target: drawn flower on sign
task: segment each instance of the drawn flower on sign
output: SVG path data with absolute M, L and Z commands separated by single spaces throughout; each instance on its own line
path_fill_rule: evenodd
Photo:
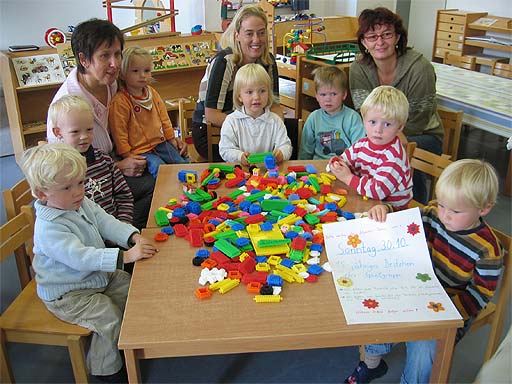
M 353 283 L 351 279 L 343 277 L 341 277 L 337 279 L 337 283 L 342 287 L 348 288 L 348 287 L 352 286 Z
M 441 303 L 429 302 L 428 309 L 432 309 L 435 312 L 443 311 L 445 310 Z
M 413 236 L 420 233 L 420 229 L 419 225 L 418 225 L 413 222 L 407 226 L 407 232 Z
M 431 278 L 428 273 L 417 273 L 416 278 L 417 279 L 423 281 L 421 282 L 426 282 L 430 280 L 431 280 Z
M 351 245 L 353 248 L 357 248 L 358 245 L 362 242 L 357 234 L 353 235 L 349 235 L 348 238 L 347 245 Z
M 368 308 L 373 309 L 377 308 L 379 305 L 379 304 L 376 300 L 372 299 L 366 299 L 362 302 L 364 306 Z

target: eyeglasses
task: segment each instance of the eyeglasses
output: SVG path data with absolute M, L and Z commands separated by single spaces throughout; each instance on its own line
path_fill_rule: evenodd
M 386 31 L 381 34 L 372 34 L 364 36 L 364 39 L 369 42 L 376 42 L 379 38 L 379 37 L 383 39 L 384 40 L 388 40 L 394 37 L 395 36 L 395 32 L 390 31 Z

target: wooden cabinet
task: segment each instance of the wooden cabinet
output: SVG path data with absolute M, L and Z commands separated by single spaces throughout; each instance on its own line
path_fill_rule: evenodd
M 511 48 L 510 46 L 492 43 L 487 33 L 491 31 L 504 33 L 509 41 L 511 37 L 511 26 L 510 19 L 489 15 L 485 12 L 470 12 L 460 11 L 456 9 L 450 9 L 446 10 L 437 10 L 437 17 L 432 60 L 438 62 L 442 62 L 444 55 L 447 53 L 458 55 L 466 55 L 475 56 L 477 65 L 486 65 L 490 66 L 496 61 L 506 61 L 510 58 Z M 483 52 L 485 48 L 503 52 L 503 56 L 496 54 L 488 54 Z
M 51 48 L 44 48 L 36 51 L 20 52 L 0 52 L 1 73 L 11 137 L 15 154 L 20 154 L 27 148 L 36 144 L 40 140 L 44 140 L 46 136 L 46 121 L 48 108 L 61 83 L 56 83 L 45 85 L 20 86 L 13 63 L 13 59 L 23 57 L 56 54 L 58 50 Z M 200 63 L 196 60 L 196 64 L 152 71 L 154 80 L 152 85 L 160 94 L 164 100 L 192 96 L 197 97 L 200 82 L 204 74 L 206 66 L 204 60 Z M 128 37 L 125 46 L 139 45 L 149 50 L 156 47 L 166 47 L 181 44 L 184 50 L 194 50 L 194 44 L 208 45 L 210 49 L 205 49 L 203 53 L 216 47 L 214 34 L 206 33 L 201 35 L 171 35 L 161 34 L 138 36 L 134 38 Z

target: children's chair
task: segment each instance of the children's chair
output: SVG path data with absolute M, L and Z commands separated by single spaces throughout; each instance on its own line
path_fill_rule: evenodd
M 181 139 L 186 143 L 188 147 L 188 151 L 192 162 L 206 162 L 207 160 L 202 157 L 196 150 L 192 138 L 192 119 L 195 108 L 196 103 L 191 101 L 190 99 L 180 98 L 179 101 L 179 124 L 181 135 Z
M 495 76 L 503 77 L 507 78 L 512 79 L 512 65 L 510 64 L 503 63 L 499 62 L 495 62 L 492 67 L 491 74 Z
M 442 107 L 438 107 L 437 110 L 442 122 L 444 130 L 443 147 L 442 153 L 450 156 L 451 161 L 456 161 L 458 156 L 458 151 L 459 145 L 462 126 L 463 111 L 456 111 L 448 109 Z
M 35 279 L 31 279 L 0 317 L 0 375 L 2 383 L 9 383 L 14 381 L 13 373 L 8 359 L 6 344 L 8 342 L 62 346 L 68 347 L 75 380 L 77 383 L 88 382 L 88 374 L 85 357 L 85 349 L 86 339 L 92 333 L 88 329 L 61 321 L 47 310 L 40 298 L 37 296 Z M 24 260 L 28 263 L 32 262 L 33 255 L 32 251 L 34 223 L 35 217 L 34 208 L 30 206 L 23 206 L 20 213 L 0 227 L 0 261 L 3 262 L 17 249 L 25 253 Z M 29 269 L 31 265 L 27 265 L 23 268 Z
M 215 126 L 210 122 L 208 122 L 207 125 L 207 133 L 208 155 L 208 162 L 212 163 L 213 161 L 213 151 L 214 145 L 218 145 L 220 141 L 220 135 L 221 127 Z
M 297 160 L 301 142 L 302 133 L 304 122 L 302 119 L 290 118 L 285 118 L 284 123 L 286 127 L 288 137 L 289 137 L 292 143 L 293 151 L 290 160 Z

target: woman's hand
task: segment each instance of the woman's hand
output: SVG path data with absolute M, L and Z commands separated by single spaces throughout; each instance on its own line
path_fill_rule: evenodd
M 273 151 L 273 155 L 276 163 L 281 163 L 284 159 L 284 157 L 282 151 L 280 149 L 276 149 Z
M 174 138 L 168 141 L 177 149 L 181 156 L 185 158 L 188 157 L 188 148 L 186 143 L 180 138 Z
M 138 177 L 143 174 L 146 167 L 146 158 L 141 155 L 130 155 L 122 160 L 121 160 L 116 163 L 117 166 L 125 176 L 134 177 Z
M 242 166 L 249 166 L 248 158 L 250 154 L 251 153 L 246 152 L 242 153 L 242 154 L 240 162 L 241 162 Z

